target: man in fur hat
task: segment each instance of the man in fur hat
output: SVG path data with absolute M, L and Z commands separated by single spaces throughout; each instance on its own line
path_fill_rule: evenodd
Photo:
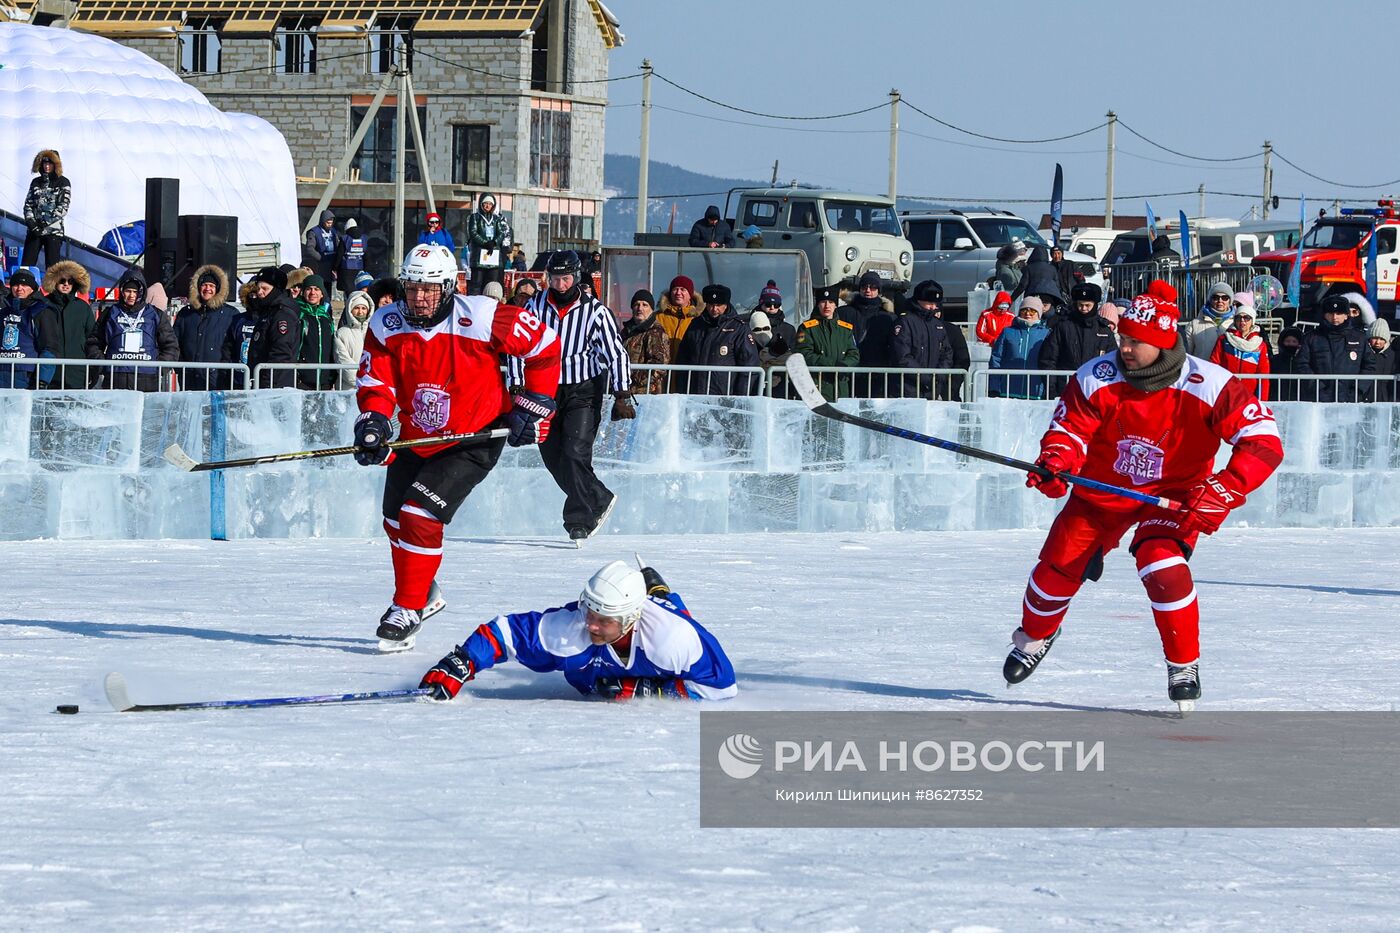
M 35 157 L 31 170 L 37 176 L 31 181 L 23 206 L 24 219 L 27 229 L 21 264 L 27 266 L 36 263 L 41 245 L 44 253 L 46 268 L 59 261 L 59 249 L 64 233 L 64 219 L 69 209 L 71 198 L 71 183 L 62 173 L 62 163 L 57 150 L 43 149 Z
M 216 264 L 207 264 L 198 268 L 190 281 L 187 306 L 178 313 L 174 324 L 182 361 L 212 363 L 231 362 L 226 357 L 226 346 L 229 330 L 238 314 L 237 309 L 228 303 L 229 287 L 226 273 Z M 203 391 L 211 388 L 228 389 L 231 381 L 228 371 L 189 369 L 182 373 L 183 388 Z

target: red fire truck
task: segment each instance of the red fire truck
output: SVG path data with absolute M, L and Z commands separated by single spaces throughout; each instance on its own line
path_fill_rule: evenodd
M 1366 294 L 1366 267 L 1372 235 L 1376 238 L 1376 275 L 1378 300 L 1389 308 L 1396 300 L 1397 274 L 1400 270 L 1400 249 L 1397 245 L 1397 235 L 1400 231 L 1400 215 L 1392 200 L 1380 200 L 1376 208 L 1342 210 L 1338 216 L 1319 217 L 1302 240 L 1299 313 L 1309 312 L 1327 295 L 1351 292 Z M 1286 285 L 1300 253 L 1296 248 L 1263 252 L 1250 263 L 1264 268 Z

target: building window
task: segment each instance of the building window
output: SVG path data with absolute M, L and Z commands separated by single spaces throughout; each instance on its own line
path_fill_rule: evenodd
M 561 190 L 570 188 L 571 114 L 568 110 L 536 107 L 531 111 L 530 186 Z
M 372 74 L 386 74 L 392 71 L 397 47 L 402 44 L 405 49 L 405 61 L 407 69 L 412 70 L 412 30 L 415 20 L 411 17 L 399 15 L 382 15 L 376 17 L 373 28 L 369 31 L 368 41 L 369 59 L 368 71 Z
M 377 112 L 373 123 L 362 141 L 352 166 L 359 171 L 361 181 L 369 183 L 393 183 L 395 170 L 395 140 L 397 109 L 393 101 L 386 99 Z M 405 182 L 412 183 L 420 181 L 419 165 L 411 126 L 405 128 L 406 161 Z M 368 112 L 369 107 L 353 106 L 351 110 L 352 134 L 356 131 Z M 419 122 L 426 134 L 426 106 L 417 108 Z
M 590 249 L 595 241 L 595 217 L 586 215 L 550 213 L 541 213 L 539 217 L 537 251 L 541 252 L 556 249 L 574 249 L 579 250 Z
M 475 186 L 486 186 L 490 184 L 489 171 L 490 125 L 453 125 L 452 180 L 455 184 Z
M 220 25 L 218 21 L 206 17 L 188 19 L 179 32 L 180 56 L 181 72 L 185 74 L 204 73 L 218 73 L 221 69 L 221 43 L 218 31 Z
M 282 74 L 311 74 L 316 72 L 316 29 L 320 20 L 305 16 L 290 16 L 280 21 L 275 32 L 277 70 Z

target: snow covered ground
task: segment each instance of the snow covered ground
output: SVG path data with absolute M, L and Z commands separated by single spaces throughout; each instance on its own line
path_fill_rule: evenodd
M 1181 830 L 699 830 L 696 706 L 688 704 L 605 705 L 581 701 L 563 681 L 508 666 L 485 674 L 454 704 L 413 702 L 270 710 L 113 714 L 101 694 L 103 673 L 125 671 L 137 703 L 412 687 L 424 669 L 495 611 L 558 605 L 602 562 L 642 549 L 726 647 L 741 677 L 735 708 L 903 710 L 1167 706 L 1159 645 L 1130 560 L 1116 552 L 1101 583 L 1086 587 L 1052 656 L 1027 685 L 1008 692 L 998 676 L 1040 532 L 607 537 L 578 552 L 547 540 L 452 539 L 440 579 L 451 601 L 406 656 L 376 656 L 372 628 L 388 597 L 389 567 L 383 541 L 102 542 L 44 541 L 0 545 L 8 598 L 0 620 L 0 930 L 494 929 L 927 930 L 1129 929 L 1218 930 L 1393 929 L 1400 879 L 1400 835 L 1393 831 Z M 1396 530 L 1226 531 L 1205 543 L 1193 563 L 1203 603 L 1204 709 L 1393 709 L 1400 656 L 1393 620 L 1400 605 Z M 54 715 L 56 703 L 81 703 L 78 717 Z

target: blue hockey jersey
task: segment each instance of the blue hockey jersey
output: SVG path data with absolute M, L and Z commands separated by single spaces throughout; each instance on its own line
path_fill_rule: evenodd
M 586 626 L 586 612 L 576 601 L 559 608 L 500 616 L 480 626 L 459 649 L 479 671 L 512 659 L 537 672 L 562 671 L 570 684 L 586 695 L 594 694 L 599 679 L 626 677 L 666 680 L 665 694 L 697 700 L 725 699 L 736 695 L 737 689 L 733 667 L 715 637 L 692 619 L 680 597 L 673 592 L 665 598 L 649 596 L 622 656 L 612 645 L 592 645 Z

